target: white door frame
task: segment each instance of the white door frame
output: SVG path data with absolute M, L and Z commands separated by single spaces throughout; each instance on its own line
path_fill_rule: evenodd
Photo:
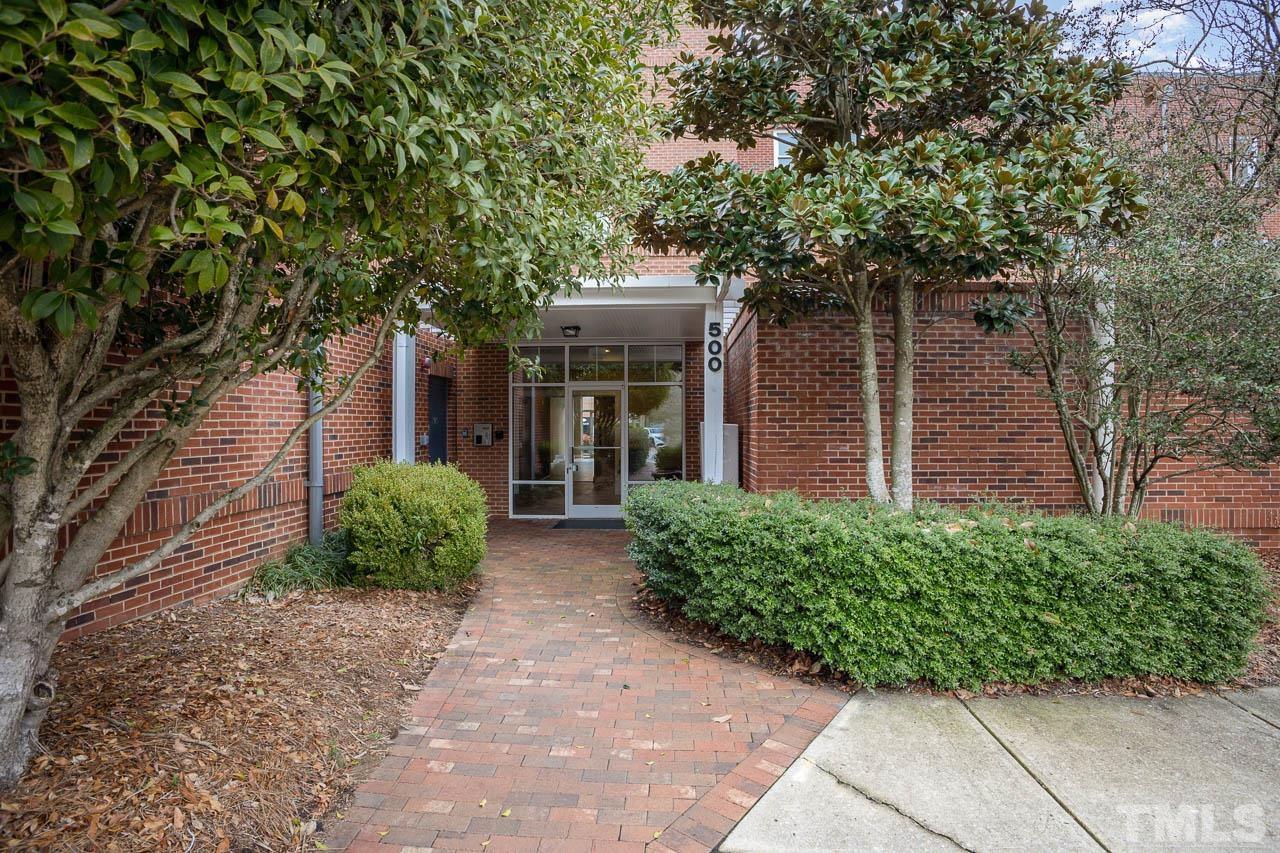
M 554 348 L 589 345 L 616 345 L 624 347 L 624 371 L 622 380 L 569 380 L 542 384 L 518 382 L 508 375 L 508 397 L 507 428 L 509 437 L 506 471 L 508 517 L 520 519 L 621 518 L 620 506 L 574 508 L 572 501 L 571 471 L 566 470 L 564 476 L 564 514 L 514 514 L 516 484 L 513 478 L 516 427 L 515 420 L 515 396 L 517 387 L 547 388 L 552 387 L 564 388 L 565 397 L 566 441 L 573 435 L 573 413 L 572 396 L 575 389 L 622 389 L 622 470 L 621 499 L 625 501 L 630 485 L 629 457 L 630 385 L 629 347 L 656 345 L 680 346 L 684 377 L 680 383 L 653 383 L 641 381 L 635 384 L 678 384 L 681 389 L 682 409 L 682 468 L 685 477 L 690 478 L 695 474 L 688 469 L 689 449 L 687 415 L 690 370 L 698 369 L 698 364 L 687 356 L 686 340 L 667 338 L 638 338 L 630 341 L 612 338 L 579 338 L 570 340 L 549 340 L 530 339 L 519 342 L 521 346 L 547 347 Z M 521 481 L 520 485 L 556 485 L 555 481 Z M 704 371 L 704 389 L 723 377 L 714 374 L 708 382 Z M 722 420 L 714 410 L 710 415 L 717 428 Z M 572 457 L 572 445 L 566 451 Z M 704 431 L 706 415 L 704 402 Z M 566 348 L 566 374 L 568 369 Z
M 621 502 L 625 500 L 628 476 L 628 423 L 629 419 L 626 382 L 621 380 L 567 382 L 565 412 L 569 459 L 565 472 L 566 518 L 621 518 Z M 615 505 L 575 505 L 574 500 L 575 450 L 580 433 L 580 424 L 575 423 L 575 413 L 574 394 L 580 392 L 594 391 L 616 391 L 619 395 L 620 406 L 618 430 L 619 434 L 619 503 Z

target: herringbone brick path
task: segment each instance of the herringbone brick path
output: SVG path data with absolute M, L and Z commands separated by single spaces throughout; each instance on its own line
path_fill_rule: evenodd
M 714 847 L 843 704 L 843 696 L 662 638 L 629 609 L 635 570 L 625 556 L 625 532 L 550 530 L 547 524 L 494 522 L 483 585 L 452 644 L 419 693 L 407 725 L 371 779 L 361 785 L 353 805 L 323 839 L 327 847 L 377 851 L 424 849 L 581 851 L 704 850 Z

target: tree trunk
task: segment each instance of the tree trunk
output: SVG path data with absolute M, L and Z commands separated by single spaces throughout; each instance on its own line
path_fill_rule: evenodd
M 0 789 L 8 789 L 20 779 L 36 748 L 40 726 L 55 695 L 57 674 L 49 665 L 60 631 L 60 626 L 50 626 L 41 618 L 42 614 L 29 612 L 13 613 L 10 605 L 0 623 Z
M 1091 486 L 1105 515 L 1108 504 L 1107 492 L 1114 487 L 1115 449 L 1117 433 L 1115 414 L 1116 390 L 1115 337 L 1115 295 L 1108 292 L 1093 303 L 1091 314 L 1088 319 L 1088 331 L 1093 349 L 1098 375 L 1095 406 L 1099 426 L 1095 438 L 1095 467 L 1091 474 Z
M 157 428 L 160 439 L 128 468 L 87 518 L 78 522 L 66 548 L 59 554 L 61 530 L 84 468 L 65 469 L 57 438 L 67 403 L 60 393 L 80 369 L 73 361 L 60 366 L 33 339 L 19 341 L 0 313 L 0 336 L 14 365 L 23 418 L 12 439 L 18 454 L 32 459 L 31 469 L 9 483 L 12 519 L 11 549 L 0 564 L 0 745 L 0 789 L 17 783 L 36 747 L 39 727 L 55 694 L 56 674 L 49 666 L 66 618 L 71 611 L 133 578 L 154 570 L 214 516 L 268 479 L 311 423 L 343 404 L 384 351 L 394 320 L 414 283 L 411 278 L 388 304 L 368 356 L 357 366 L 339 392 L 290 431 L 278 451 L 251 478 L 220 495 L 146 555 L 127 566 L 90 581 L 93 570 L 159 473 L 203 422 L 220 397 L 246 380 L 235 360 L 195 385 L 193 393 L 204 403 L 188 421 L 169 421 Z M 282 334 L 276 358 L 254 362 L 258 370 L 273 369 L 302 331 L 302 319 L 295 319 Z M 116 399 L 117 410 L 132 403 Z
M 1067 324 L 1063 318 L 1065 313 L 1055 287 L 1056 274 L 1051 268 L 1038 281 L 1036 293 L 1043 313 L 1045 329 L 1039 334 L 1031 322 L 1023 322 L 1022 327 L 1031 339 L 1043 369 L 1060 430 L 1072 469 L 1073 477 L 1084 505 L 1094 514 L 1106 514 L 1106 480 L 1100 485 L 1096 483 L 1089 468 L 1086 449 L 1098 449 L 1091 431 L 1086 433 L 1086 445 L 1082 447 L 1077 436 L 1075 419 L 1069 407 L 1065 376 L 1068 372 L 1064 350 Z
M 914 276 L 909 270 L 899 276 L 895 286 L 894 313 L 894 351 L 893 428 L 891 454 L 891 479 L 893 503 L 897 508 L 909 511 L 913 506 L 913 413 L 915 348 L 914 341 L 915 299 Z
M 1146 475 L 1143 475 L 1140 482 L 1135 485 L 1130 497 L 1128 506 L 1125 513 L 1130 520 L 1136 521 L 1140 518 L 1147 491 Z
M 53 697 L 55 677 L 48 667 L 59 632 L 46 618 L 50 584 L 57 549 L 62 507 L 51 501 L 46 485 L 50 475 L 58 421 L 55 413 L 56 385 L 47 363 L 33 345 L 13 355 L 23 419 L 13 438 L 18 453 L 34 460 L 29 472 L 14 479 L 10 487 L 12 523 L 9 553 L 5 557 L 6 568 L 0 593 L 0 786 L 8 787 L 17 781 L 36 747 L 39 726 Z
M 873 314 L 870 297 L 864 284 L 859 295 L 859 309 L 856 316 L 859 355 L 860 393 L 864 440 L 864 458 L 866 482 L 871 498 L 879 503 L 890 504 L 890 495 L 885 478 L 883 435 L 880 404 L 879 377 Z

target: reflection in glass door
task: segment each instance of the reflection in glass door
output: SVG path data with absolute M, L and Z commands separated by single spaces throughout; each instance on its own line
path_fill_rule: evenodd
M 618 515 L 622 497 L 622 414 L 622 388 L 573 389 L 569 428 L 573 444 L 570 480 L 570 515 L 613 517 Z

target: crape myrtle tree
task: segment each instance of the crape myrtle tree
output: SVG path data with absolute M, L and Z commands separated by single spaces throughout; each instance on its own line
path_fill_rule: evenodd
M 1257 195 L 1254 171 L 1238 184 L 1223 178 L 1232 172 L 1204 151 L 1193 134 L 1162 139 L 1161 123 L 1143 112 L 1121 111 L 1095 131 L 1140 178 L 1151 210 L 1138 225 L 1122 236 L 1087 226 L 1071 233 L 1071 249 L 1015 287 L 1002 288 L 979 303 L 976 320 L 988 332 L 1023 331 L 1030 345 L 1011 354 L 1014 366 L 1043 380 L 1045 395 L 1053 404 L 1083 505 L 1095 514 L 1137 517 L 1151 488 L 1205 469 L 1252 469 L 1280 459 L 1280 244 L 1260 229 L 1266 201 Z
M 1141 96 L 1160 110 L 1167 137 L 1176 135 L 1184 148 L 1195 151 L 1219 180 L 1273 201 L 1280 183 L 1280 0 L 1114 0 L 1101 3 L 1073 3 L 1063 17 L 1072 41 L 1088 54 L 1121 58 L 1142 74 Z
M 976 319 L 987 331 L 1023 330 L 1031 346 L 1013 353 L 1014 366 L 1044 379 L 1043 393 L 1052 401 L 1083 505 L 1096 514 L 1138 516 L 1151 488 L 1205 469 L 1251 469 L 1280 459 L 1280 245 L 1262 231 L 1264 213 L 1275 205 L 1280 173 L 1280 12 L 1275 0 L 1124 0 L 1063 16 L 1075 42 L 1091 54 L 1134 62 L 1143 70 L 1116 109 L 1092 121 L 1088 134 L 1139 177 L 1151 211 L 1132 231 L 1121 236 L 1086 223 L 1067 232 L 1070 247 L 1017 286 L 1003 287 L 979 304 Z M 1174 15 L 1186 38 L 1168 50 L 1154 50 L 1155 26 Z
M 653 180 L 653 201 L 641 218 L 640 232 L 650 248 L 695 252 L 700 281 L 748 275 L 746 305 L 776 323 L 821 313 L 847 316 L 858 346 L 866 483 L 873 499 L 906 509 L 912 506 L 913 377 L 917 303 L 927 291 L 1043 263 L 1064 248 L 1055 233 L 1066 223 L 1088 222 L 1119 229 L 1142 207 L 1131 178 L 1089 144 L 1080 129 L 1122 91 L 1124 68 L 1061 54 L 1061 25 L 1041 6 L 991 0 L 886 3 L 863 0 L 695 0 L 697 22 L 716 31 L 707 56 L 682 56 L 668 70 L 675 135 L 735 142 L 741 149 L 780 138 L 790 145 L 790 163 L 755 174 L 711 154 Z M 893 338 L 891 476 L 885 473 L 877 337 L 884 330 Z M 892 330 L 877 329 L 875 309 L 887 301 L 892 307 Z
M 21 420 L 0 458 L 0 782 L 13 782 L 23 771 L 57 682 L 49 660 L 65 619 L 77 606 L 159 566 L 203 524 L 268 478 L 306 427 L 343 401 L 398 328 L 413 328 L 422 306 L 462 344 L 517 338 L 531 329 L 539 305 L 580 278 L 613 279 L 626 267 L 632 239 L 600 222 L 624 220 L 639 199 L 642 155 L 654 128 L 639 53 L 652 36 L 665 36 L 668 17 L 661 3 L 588 0 L 348 0 L 116 1 L 99 5 L 51 0 L 6 0 L 0 11 L 0 348 L 21 406 Z M 94 578 L 94 567 L 150 486 L 218 401 L 257 375 L 282 369 L 324 397 L 258 473 L 220 495 L 164 542 L 117 571 Z M 361 328 L 376 329 L 373 351 L 351 374 L 329 378 L 322 343 Z

